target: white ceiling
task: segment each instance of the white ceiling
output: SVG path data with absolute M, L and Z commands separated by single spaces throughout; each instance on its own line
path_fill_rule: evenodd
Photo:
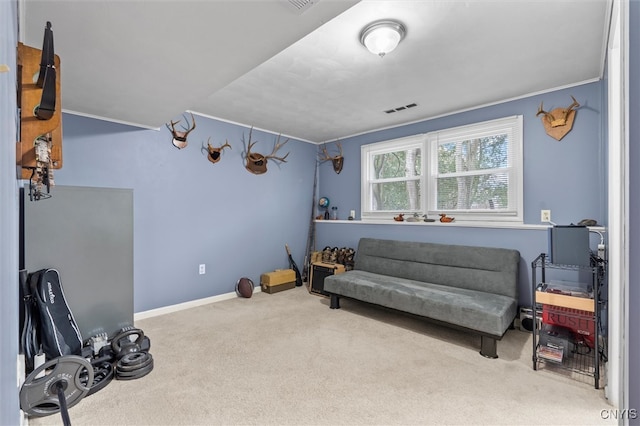
M 188 111 L 317 143 L 434 117 L 511 99 L 601 79 L 604 65 L 611 0 L 467 0 L 361 1 L 313 0 L 303 10 L 295 10 L 309 0 L 127 1 L 103 1 L 21 0 L 21 40 L 28 45 L 41 48 L 45 21 L 52 21 L 56 53 L 61 57 L 62 107 L 66 111 L 149 127 L 156 128 Z M 359 33 L 368 23 L 382 18 L 399 20 L 407 27 L 407 35 L 398 48 L 383 58 L 370 54 L 359 42 Z M 419 106 L 387 115 L 384 111 L 416 102 Z

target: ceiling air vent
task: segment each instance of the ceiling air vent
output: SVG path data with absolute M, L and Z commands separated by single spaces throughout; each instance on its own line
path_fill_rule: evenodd
M 298 14 L 302 14 L 303 13 L 310 8 L 316 3 L 321 0 L 283 0 L 283 2 L 287 7 L 289 9 L 294 12 Z
M 417 105 L 416 103 L 412 103 L 406 105 L 390 109 L 383 111 L 388 114 L 389 114 L 402 111 L 408 109 L 418 106 Z

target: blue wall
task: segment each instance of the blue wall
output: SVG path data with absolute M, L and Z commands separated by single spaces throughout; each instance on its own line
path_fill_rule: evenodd
M 303 261 L 311 207 L 315 145 L 293 140 L 282 148 L 282 153 L 291 151 L 286 164 L 269 163 L 269 173 L 257 176 L 245 170 L 241 154 L 249 129 L 232 124 L 196 116 L 198 126 L 189 136 L 190 144 L 181 151 L 173 147 L 168 129 L 145 130 L 69 114 L 63 114 L 64 166 L 54 174 L 56 185 L 134 188 L 134 308 L 136 312 L 230 292 L 239 277 L 248 276 L 258 283 L 261 272 L 287 266 L 284 244 L 288 242 L 300 266 Z M 345 162 L 342 174 L 335 174 L 329 161 L 320 165 L 319 193 L 330 197 L 343 219 L 351 208 L 360 211 L 360 145 L 367 143 L 518 114 L 524 115 L 524 151 L 525 223 L 539 224 L 539 209 L 551 209 L 554 222 L 568 224 L 588 217 L 606 225 L 606 210 L 602 102 L 603 83 L 599 82 L 436 119 L 342 140 Z M 520 292 L 522 304 L 530 304 L 528 264 L 546 248 L 546 230 L 514 230 L 441 226 L 403 227 L 390 221 L 389 225 L 317 223 L 317 249 L 326 245 L 355 247 L 361 235 L 516 248 L 522 252 Z M 580 103 L 573 130 L 560 142 L 547 136 L 536 112 L 541 100 L 548 109 L 570 104 L 572 94 Z M 210 164 L 202 147 L 210 136 L 215 147 L 228 140 L 234 148 L 225 151 L 219 164 Z M 259 152 L 270 152 L 277 135 L 254 131 L 252 139 L 260 142 L 253 149 Z M 197 275 L 199 263 L 207 264 L 207 275 Z
M 189 134 L 189 145 L 180 151 L 172 145 L 170 132 L 164 127 L 159 131 L 145 130 L 69 114 L 63 114 L 63 168 L 54 173 L 56 185 L 132 188 L 134 193 L 134 311 L 138 312 L 234 291 L 236 281 L 243 276 L 250 277 L 258 286 L 261 273 L 288 266 L 285 243 L 289 244 L 297 263 L 302 266 L 311 211 L 315 146 L 291 139 L 278 154 L 290 152 L 286 163 L 268 162 L 268 173 L 261 175 L 250 174 L 244 167 L 242 156 L 248 134 L 247 128 L 196 116 L 197 128 Z M 252 141 L 259 141 L 253 148 L 254 152 L 269 154 L 278 135 L 253 130 Z M 221 160 L 214 165 L 207 160 L 205 146 L 210 136 L 212 146 L 221 146 L 227 139 L 233 148 L 225 150 Z M 198 264 L 206 264 L 206 274 L 198 275 Z
M 552 221 L 561 224 L 568 224 L 588 217 L 595 219 L 601 224 L 606 224 L 606 142 L 603 125 L 606 120 L 603 104 L 606 104 L 605 92 L 606 88 L 602 82 L 592 83 L 444 117 L 349 138 L 342 141 L 345 164 L 342 173 L 336 174 L 328 161 L 320 169 L 320 194 L 329 197 L 332 205 L 338 206 L 344 220 L 350 210 L 355 208 L 359 219 L 360 205 L 360 145 L 515 115 L 523 115 L 524 140 L 523 145 L 524 165 L 524 222 L 528 224 L 540 224 L 540 209 L 552 209 Z M 547 111 L 559 107 L 567 107 L 571 102 L 572 94 L 581 105 L 577 112 L 573 129 L 560 142 L 546 135 L 540 117 L 535 116 L 541 101 Z
M 585 218 L 596 219 L 602 226 L 607 224 L 606 171 L 606 145 L 603 128 L 607 118 L 604 112 L 606 86 L 602 81 L 569 88 L 436 119 L 353 137 L 342 141 L 345 164 L 340 175 L 334 172 L 329 161 L 320 167 L 320 195 L 329 197 L 332 205 L 339 206 L 340 219 L 346 219 L 350 210 L 355 209 L 359 219 L 360 205 L 360 147 L 365 144 L 514 115 L 524 115 L 524 224 L 540 225 L 540 209 L 551 209 L 553 221 L 559 224 L 575 223 Z M 511 248 L 521 251 L 519 294 L 521 305 L 531 305 L 530 264 L 541 252 L 547 251 L 547 232 L 545 228 L 531 229 L 477 228 L 457 226 L 453 224 L 419 225 L 394 222 L 390 217 L 388 225 L 367 225 L 360 223 L 343 223 L 317 222 L 317 246 L 344 246 L 356 248 L 359 238 L 363 236 Z M 546 110 L 569 106 L 572 94 L 580 104 L 572 131 L 559 141 L 549 137 L 536 113 L 542 101 Z M 592 248 L 597 249 L 599 236 L 592 234 Z

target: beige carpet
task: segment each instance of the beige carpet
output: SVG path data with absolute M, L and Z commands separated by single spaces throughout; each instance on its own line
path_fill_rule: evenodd
M 329 310 L 327 299 L 308 294 L 305 286 L 275 294 L 257 293 L 250 299 L 233 299 L 140 321 L 136 324 L 150 337 L 155 368 L 147 377 L 130 381 L 113 381 L 103 390 L 82 400 L 69 410 L 72 425 L 159 425 L 163 424 L 204 425 L 390 425 L 535 424 L 580 425 L 613 423 L 602 419 L 601 411 L 611 409 L 600 390 L 595 389 L 590 378 L 580 376 L 575 380 L 551 371 L 533 371 L 531 364 L 531 341 L 528 333 L 511 329 L 498 345 L 499 359 L 487 359 L 479 355 L 479 337 L 357 302 L 342 299 L 342 310 Z M 30 419 L 30 425 L 62 424 L 60 414 Z

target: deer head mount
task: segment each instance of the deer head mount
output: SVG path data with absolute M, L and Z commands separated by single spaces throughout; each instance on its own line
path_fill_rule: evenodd
M 180 120 L 176 121 L 171 121 L 170 124 L 166 124 L 166 127 L 171 131 L 173 139 L 172 138 L 172 143 L 176 148 L 181 149 L 185 148 L 188 144 L 187 137 L 190 132 L 196 127 L 195 118 L 194 120 L 193 114 L 190 113 L 192 121 L 192 125 L 188 127 L 181 126 L 183 130 L 176 130 L 175 127 L 176 124 L 180 123 Z M 183 115 L 183 117 L 188 124 L 188 119 Z
M 573 103 L 566 108 L 557 108 L 549 112 L 543 111 L 543 103 L 541 102 L 536 116 L 543 114 L 541 120 L 548 135 L 559 141 L 572 129 L 573 123 L 575 118 L 576 110 L 580 105 L 573 96 L 571 96 Z
M 338 175 L 341 172 L 344 164 L 344 160 L 342 148 L 341 144 L 339 141 L 335 143 L 339 150 L 339 154 L 330 157 L 325 144 L 322 148 L 323 157 L 320 158 L 320 161 L 323 162 L 331 160 L 334 170 Z
M 222 152 L 225 147 L 232 149 L 231 145 L 229 144 L 227 140 L 225 140 L 225 144 L 221 145 L 221 146 L 216 148 L 210 145 L 210 138 L 208 138 L 207 144 L 208 160 L 214 164 L 220 161 Z
M 288 138 L 284 143 L 280 143 L 280 134 L 278 137 L 271 154 L 265 155 L 258 153 L 252 153 L 251 149 L 258 141 L 252 142 L 251 143 L 252 127 L 249 134 L 248 148 L 246 154 L 246 162 L 245 166 L 248 171 L 254 174 L 263 174 L 267 172 L 267 164 L 268 158 L 282 162 L 286 162 L 286 159 L 289 154 L 288 152 L 284 157 L 278 157 L 274 154 L 290 140 Z

